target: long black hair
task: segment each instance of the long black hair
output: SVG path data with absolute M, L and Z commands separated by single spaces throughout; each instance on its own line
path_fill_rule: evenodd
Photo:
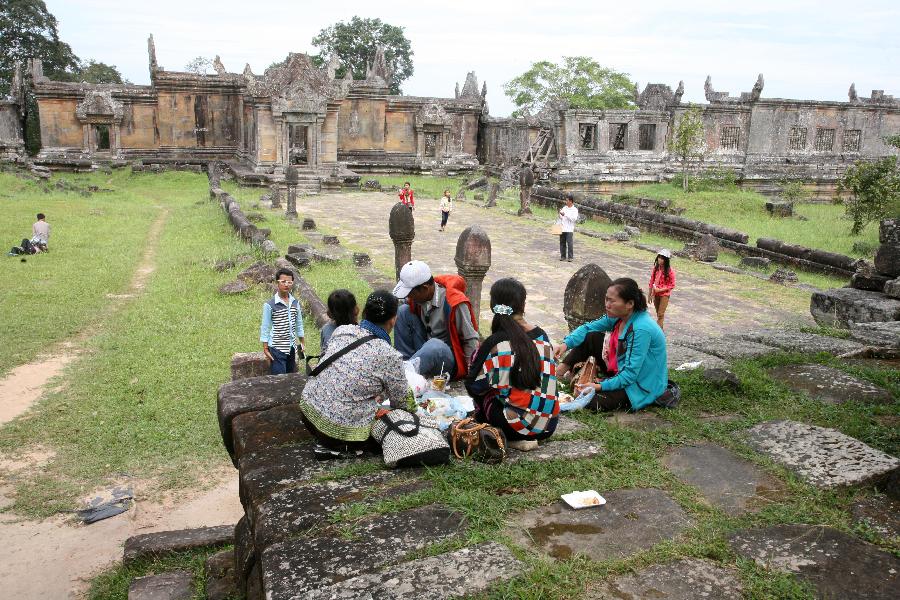
M 354 310 L 357 306 L 357 302 L 353 293 L 346 289 L 339 289 L 331 292 L 328 297 L 327 302 L 327 311 L 328 315 L 334 322 L 336 326 L 356 324 Z
M 634 312 L 646 311 L 648 307 L 646 297 L 635 280 L 630 278 L 618 278 L 611 283 L 609 287 L 616 287 L 618 294 L 622 300 L 626 302 L 630 301 L 634 302 Z
M 509 341 L 515 360 L 510 370 L 510 382 L 514 388 L 530 390 L 538 387 L 541 382 L 541 359 L 533 341 L 513 317 L 513 314 L 520 315 L 524 312 L 526 293 L 525 287 L 518 280 L 511 278 L 505 278 L 495 281 L 490 290 L 490 304 L 494 312 L 499 305 L 511 308 L 512 314 L 499 314 L 495 311 L 491 326 L 492 334 L 503 333 Z
M 384 290 L 376 290 L 368 296 L 363 312 L 363 315 L 365 319 L 377 325 L 382 325 L 394 317 L 397 313 L 399 304 L 397 299 L 390 291 Z
M 651 275 L 651 281 L 653 278 L 658 268 L 658 259 L 662 257 L 663 263 L 663 271 L 664 279 L 668 280 L 670 275 L 670 258 L 659 254 L 654 261 L 654 264 Z

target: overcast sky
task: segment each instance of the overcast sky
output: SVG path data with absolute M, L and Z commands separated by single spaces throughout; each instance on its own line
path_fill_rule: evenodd
M 256 74 L 291 51 L 316 53 L 310 41 L 325 26 L 354 17 L 375 17 L 404 28 L 413 48 L 414 75 L 401 86 L 407 95 L 452 96 L 456 81 L 462 84 L 468 71 L 475 70 L 480 82 L 487 81 L 491 115 L 506 116 L 514 109 L 501 86 L 539 60 L 558 60 L 563 56 L 587 55 L 604 65 L 627 73 L 643 87 L 648 81 L 675 86 L 684 79 L 686 101 L 704 101 L 703 84 L 709 74 L 716 91 L 750 91 L 759 72 L 765 75 L 764 97 L 831 100 L 846 100 L 848 86 L 854 81 L 861 97 L 878 88 L 900 98 L 900 0 L 815 1 L 761 0 L 730 2 L 723 0 L 616 2 L 614 6 L 596 0 L 560 2 L 527 2 L 455 0 L 451 2 L 349 0 L 326 2 L 255 0 L 188 1 L 184 0 L 45 0 L 59 22 L 60 37 L 81 57 L 113 64 L 133 83 L 149 84 L 146 38 L 153 32 L 159 64 L 170 70 L 182 70 L 193 57 L 220 55 L 228 71 L 241 72 L 247 62 Z

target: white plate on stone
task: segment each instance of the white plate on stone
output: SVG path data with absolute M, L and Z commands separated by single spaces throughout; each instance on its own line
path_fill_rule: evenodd
M 606 504 L 606 500 L 594 490 L 587 490 L 585 491 L 575 491 L 561 496 L 562 500 L 566 502 L 573 509 L 578 509 L 601 506 Z

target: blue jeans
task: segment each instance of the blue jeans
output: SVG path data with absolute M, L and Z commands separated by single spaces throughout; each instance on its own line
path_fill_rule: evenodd
M 294 373 L 296 370 L 296 350 L 293 346 L 288 354 L 271 347 L 269 347 L 269 351 L 273 359 L 270 366 L 270 374 L 274 375 L 279 374 Z
M 419 374 L 428 377 L 438 375 L 441 371 L 443 364 L 443 371 L 455 376 L 456 366 L 452 349 L 444 342 L 437 338 L 429 338 L 424 324 L 418 316 L 410 311 L 409 305 L 404 303 L 398 309 L 397 319 L 394 329 L 394 344 L 405 360 L 419 359 Z

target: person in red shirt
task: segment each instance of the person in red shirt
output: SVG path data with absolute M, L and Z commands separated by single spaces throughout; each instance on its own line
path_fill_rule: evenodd
M 399 198 L 401 203 L 408 207 L 412 210 L 414 209 L 414 192 L 410 186 L 410 182 L 407 181 L 399 192 Z
M 671 292 L 674 289 L 676 277 L 675 271 L 670 265 L 671 251 L 667 249 L 661 249 L 656 257 L 651 274 L 649 288 L 649 297 L 655 307 L 659 328 L 663 328 L 665 313 L 668 305 Z

